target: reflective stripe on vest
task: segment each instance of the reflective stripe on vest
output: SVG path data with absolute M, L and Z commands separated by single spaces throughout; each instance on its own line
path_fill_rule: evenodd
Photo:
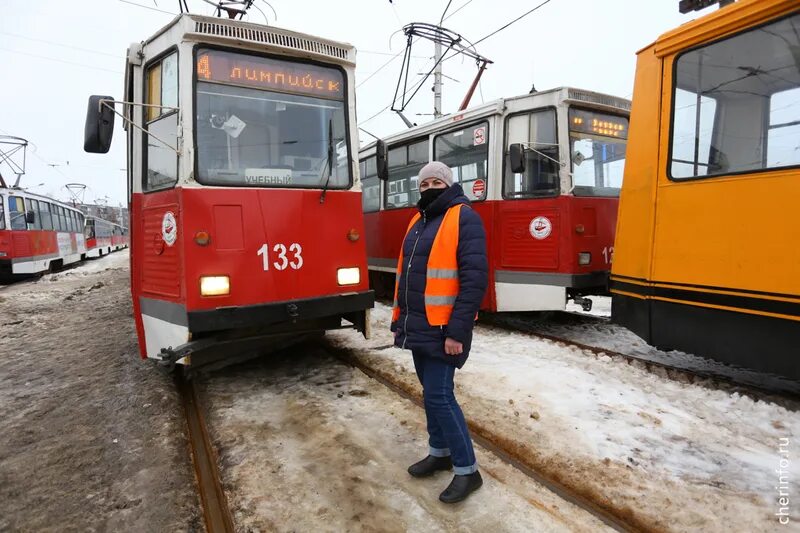
M 424 299 L 426 315 L 428 322 L 431 326 L 442 326 L 448 324 L 459 290 L 457 255 L 459 236 L 460 212 L 464 204 L 459 204 L 447 210 L 437 232 L 428 259 Z M 393 321 L 399 320 L 400 312 L 398 303 L 399 281 L 402 270 L 403 253 L 402 248 L 398 260 L 393 315 Z M 418 213 L 409 224 L 404 242 L 413 227 L 421 217 Z

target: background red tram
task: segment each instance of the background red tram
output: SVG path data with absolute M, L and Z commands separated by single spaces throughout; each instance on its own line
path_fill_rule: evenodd
M 127 247 L 129 241 L 127 230 L 120 225 L 97 217 L 92 217 L 87 217 L 84 229 L 84 233 L 86 244 L 86 257 L 93 258 L 99 257 Z
M 416 173 L 431 159 L 448 163 L 483 220 L 487 231 L 490 265 L 490 285 L 482 308 L 492 311 L 564 310 L 568 297 L 590 309 L 592 302 L 583 295 L 607 293 L 607 280 L 611 262 L 618 203 L 624 165 L 630 100 L 573 88 L 560 88 L 488 103 L 385 138 L 388 153 L 388 180 L 378 178 L 376 160 L 377 142 L 366 146 L 360 154 L 370 281 L 379 293 L 389 294 L 393 287 L 397 257 L 403 236 L 419 196 Z
M 368 286 L 358 170 L 352 150 L 357 146 L 354 85 L 355 49 L 347 45 L 273 27 L 183 13 L 143 43 L 132 45 L 127 54 L 125 95 L 122 109 L 128 135 L 132 294 L 141 356 L 193 366 L 236 347 L 237 351 L 298 338 L 304 334 L 347 326 L 366 331 L 367 312 L 375 300 Z M 92 96 L 88 107 L 85 149 L 96 153 L 109 150 L 114 116 L 110 97 Z
M 84 215 L 78 210 L 62 202 L 14 188 L 0 188 L 0 279 L 11 279 L 15 277 L 43 273 L 81 260 L 86 250 L 83 233 Z

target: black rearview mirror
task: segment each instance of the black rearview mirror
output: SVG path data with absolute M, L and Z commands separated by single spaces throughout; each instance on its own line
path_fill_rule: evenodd
M 110 148 L 113 135 L 114 123 L 114 112 L 112 107 L 113 103 L 107 105 L 100 103 L 105 100 L 113 102 L 113 98 L 109 96 L 92 95 L 89 99 L 85 125 L 84 140 L 84 151 L 91 153 L 107 153 Z
M 25 215 L 25 218 L 26 224 L 34 224 L 35 222 L 35 213 L 32 211 L 27 211 Z
M 388 150 L 384 141 L 379 139 L 376 143 L 376 165 L 378 178 L 383 181 L 388 181 Z
M 509 145 L 509 152 L 510 168 L 513 173 L 525 173 L 525 164 L 524 149 L 523 145 L 519 143 Z

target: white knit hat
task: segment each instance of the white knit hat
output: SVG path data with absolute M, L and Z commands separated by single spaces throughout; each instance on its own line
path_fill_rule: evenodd
M 437 161 L 432 161 L 424 166 L 419 172 L 418 177 L 420 183 L 429 178 L 437 178 L 446 183 L 449 188 L 453 183 L 453 177 L 451 169 L 444 163 Z

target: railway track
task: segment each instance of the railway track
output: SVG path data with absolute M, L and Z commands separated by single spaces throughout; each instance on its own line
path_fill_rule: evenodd
M 180 393 L 186 418 L 190 451 L 195 471 L 197 487 L 203 510 L 203 514 L 207 533 L 232 533 L 234 529 L 232 516 L 223 489 L 217 464 L 216 455 L 206 424 L 202 406 L 193 382 L 183 377 L 180 372 L 176 372 L 176 384 Z
M 562 499 L 571 503 L 591 514 L 615 531 L 626 532 L 650 532 L 652 528 L 629 515 L 596 501 L 587 494 L 574 489 L 547 475 L 540 473 L 532 464 L 528 457 L 504 438 L 496 434 L 489 428 L 468 420 L 467 422 L 475 442 L 491 452 L 501 460 L 512 466 L 541 485 L 545 487 Z M 338 359 L 351 366 L 358 369 L 368 376 L 411 403 L 424 410 L 422 399 L 416 391 L 409 390 L 402 382 L 393 379 L 391 375 L 364 364 L 355 357 L 351 356 L 347 350 L 328 345 L 324 348 Z
M 767 401 L 780 405 L 791 411 L 800 411 L 800 383 L 775 376 L 764 376 L 747 371 L 748 378 L 747 382 L 711 369 L 689 368 L 654 358 L 627 353 L 604 346 L 590 345 L 565 336 L 553 333 L 551 326 L 566 327 L 590 324 L 602 327 L 611 327 L 612 323 L 609 318 L 567 312 L 548 314 L 547 319 L 533 320 L 517 314 L 505 314 L 481 313 L 481 322 L 490 326 L 527 334 L 558 344 L 578 348 L 584 353 L 588 352 L 595 356 L 603 355 L 623 360 L 631 364 L 638 364 L 650 372 L 657 372 L 670 379 L 686 382 L 705 387 L 748 396 L 754 400 Z

